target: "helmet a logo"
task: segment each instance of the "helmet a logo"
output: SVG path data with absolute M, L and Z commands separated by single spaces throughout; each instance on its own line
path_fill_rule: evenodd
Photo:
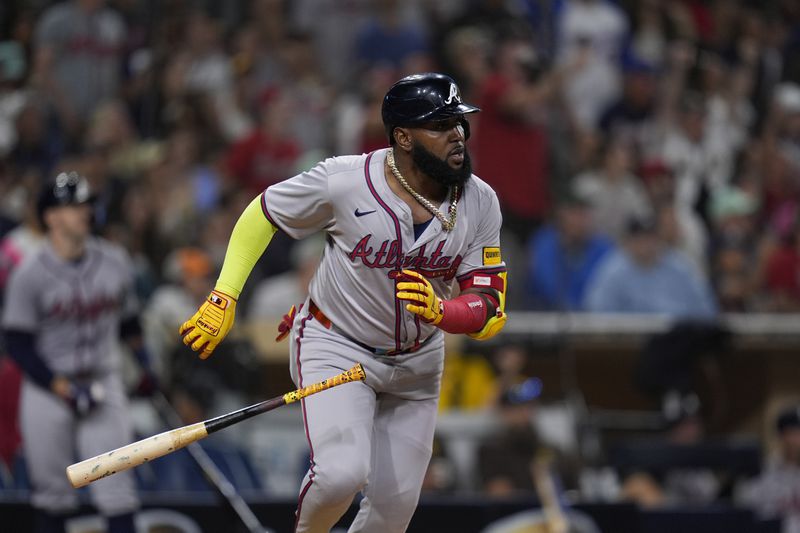
M 451 82 L 450 87 L 449 95 L 445 102 L 446 105 L 452 104 L 453 102 L 458 103 L 463 103 L 459 94 L 457 86 Z

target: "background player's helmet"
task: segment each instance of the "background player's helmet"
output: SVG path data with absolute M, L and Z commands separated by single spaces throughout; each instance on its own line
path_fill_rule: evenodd
M 393 130 L 397 127 L 412 127 L 428 122 L 446 119 L 480 111 L 477 107 L 463 103 L 458 86 L 453 79 L 446 75 L 437 73 L 425 73 L 408 76 L 395 83 L 385 95 L 382 105 L 382 118 L 389 141 L 393 143 Z M 465 118 L 461 120 L 465 130 L 465 138 L 469 137 L 469 125 Z
M 52 207 L 90 203 L 93 199 L 88 181 L 78 173 L 74 171 L 60 173 L 56 176 L 55 180 L 43 186 L 38 198 L 37 205 L 37 212 L 39 220 L 43 227 L 46 227 L 44 220 L 44 214 L 46 210 Z

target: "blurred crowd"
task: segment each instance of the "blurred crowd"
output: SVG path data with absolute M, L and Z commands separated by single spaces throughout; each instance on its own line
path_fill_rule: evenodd
M 685 1 L 515 0 L 393 1 L 257 0 L 220 3 L 183 0 L 4 1 L 0 39 L 0 231 L 7 233 L 3 261 L 12 263 L 37 230 L 26 215 L 37 187 L 61 168 L 77 169 L 90 178 L 99 198 L 96 215 L 99 231 L 125 246 L 137 261 L 141 295 L 146 302 L 159 285 L 169 281 L 166 257 L 177 248 L 192 247 L 208 254 L 212 271 L 219 266 L 234 217 L 254 194 L 329 155 L 364 152 L 387 144 L 378 112 L 385 88 L 406 73 L 439 69 L 454 75 L 468 100 L 483 108 L 472 120 L 474 169 L 497 190 L 504 214 L 504 248 L 511 270 L 509 307 L 547 310 L 648 312 L 708 316 L 721 311 L 796 311 L 800 306 L 797 232 L 800 113 L 796 25 L 800 10 L 795 1 Z M 253 283 L 293 268 L 289 253 L 292 243 L 283 242 L 257 272 Z
M 61 170 L 76 170 L 88 178 L 97 197 L 94 214 L 97 232 L 125 247 L 134 261 L 148 344 L 161 364 L 177 346 L 177 328 L 208 294 L 222 261 L 230 232 L 240 212 L 263 188 L 302 171 L 323 157 L 369 151 L 387 145 L 379 111 L 383 95 L 392 82 L 411 72 L 438 70 L 455 77 L 466 101 L 483 109 L 470 117 L 474 171 L 497 191 L 504 216 L 503 253 L 509 267 L 509 309 L 570 311 L 664 313 L 681 318 L 712 318 L 721 312 L 794 312 L 800 310 L 800 0 L 709 0 L 230 0 L 5 0 L 0 12 L 0 289 L 14 265 L 43 239 L 33 208 L 40 186 Z M 291 304 L 301 301 L 322 246 L 319 238 L 296 243 L 279 235 L 255 270 L 237 320 L 279 319 Z M 497 406 L 516 403 L 498 393 L 493 401 Z M 166 384 L 171 368 L 161 368 Z

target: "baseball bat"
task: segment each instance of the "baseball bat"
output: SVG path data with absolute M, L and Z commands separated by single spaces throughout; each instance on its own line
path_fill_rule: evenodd
M 164 432 L 121 447 L 74 464 L 66 469 L 67 476 L 73 487 L 80 488 L 92 482 L 128 469 L 173 452 L 204 438 L 210 434 L 257 415 L 300 400 L 308 396 L 345 383 L 366 380 L 366 375 L 361 365 L 357 364 L 349 370 L 335 376 L 271 399 L 204 421 Z

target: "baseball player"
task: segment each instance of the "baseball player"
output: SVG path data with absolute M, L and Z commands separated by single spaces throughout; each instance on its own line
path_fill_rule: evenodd
M 382 115 L 391 147 L 363 155 L 328 158 L 310 170 L 266 189 L 245 209 L 233 231 L 221 275 L 206 302 L 180 329 L 184 342 L 206 359 L 232 327 L 237 298 L 249 273 L 276 231 L 282 230 L 294 238 L 303 238 L 324 229 L 328 243 L 304 304 L 292 317 L 290 374 L 298 387 L 325 378 L 361 362 L 367 374 L 366 382 L 341 387 L 302 401 L 303 418 L 312 462 L 300 489 L 295 530 L 299 532 L 327 533 L 348 508 L 357 492 L 364 495 L 350 532 L 392 533 L 405 531 L 414 512 L 431 453 L 444 354 L 443 331 L 484 339 L 495 335 L 504 325 L 505 268 L 499 246 L 501 216 L 496 195 L 487 184 L 472 174 L 466 144 L 470 127 L 464 115 L 480 110 L 463 102 L 454 80 L 442 74 L 427 73 L 405 77 L 390 88 L 382 103 Z
M 12 273 L 7 288 L 2 319 L 8 352 L 24 373 L 20 404 L 20 421 L 24 453 L 32 484 L 37 533 L 64 533 L 64 517 L 78 506 L 78 493 L 71 487 L 64 470 L 77 459 L 83 459 L 131 442 L 133 436 L 127 410 L 127 402 L 114 353 L 118 336 L 122 335 L 146 365 L 137 318 L 130 261 L 122 250 L 101 239 L 91 237 L 91 198 L 87 181 L 76 172 L 60 173 L 53 183 L 44 188 L 38 202 L 38 211 L 47 234 L 47 241 L 38 251 L 28 255 Z M 107 517 L 108 531 L 114 533 L 134 533 L 134 512 L 139 506 L 132 474 L 125 472 L 91 485 L 91 496 L 99 511 Z

